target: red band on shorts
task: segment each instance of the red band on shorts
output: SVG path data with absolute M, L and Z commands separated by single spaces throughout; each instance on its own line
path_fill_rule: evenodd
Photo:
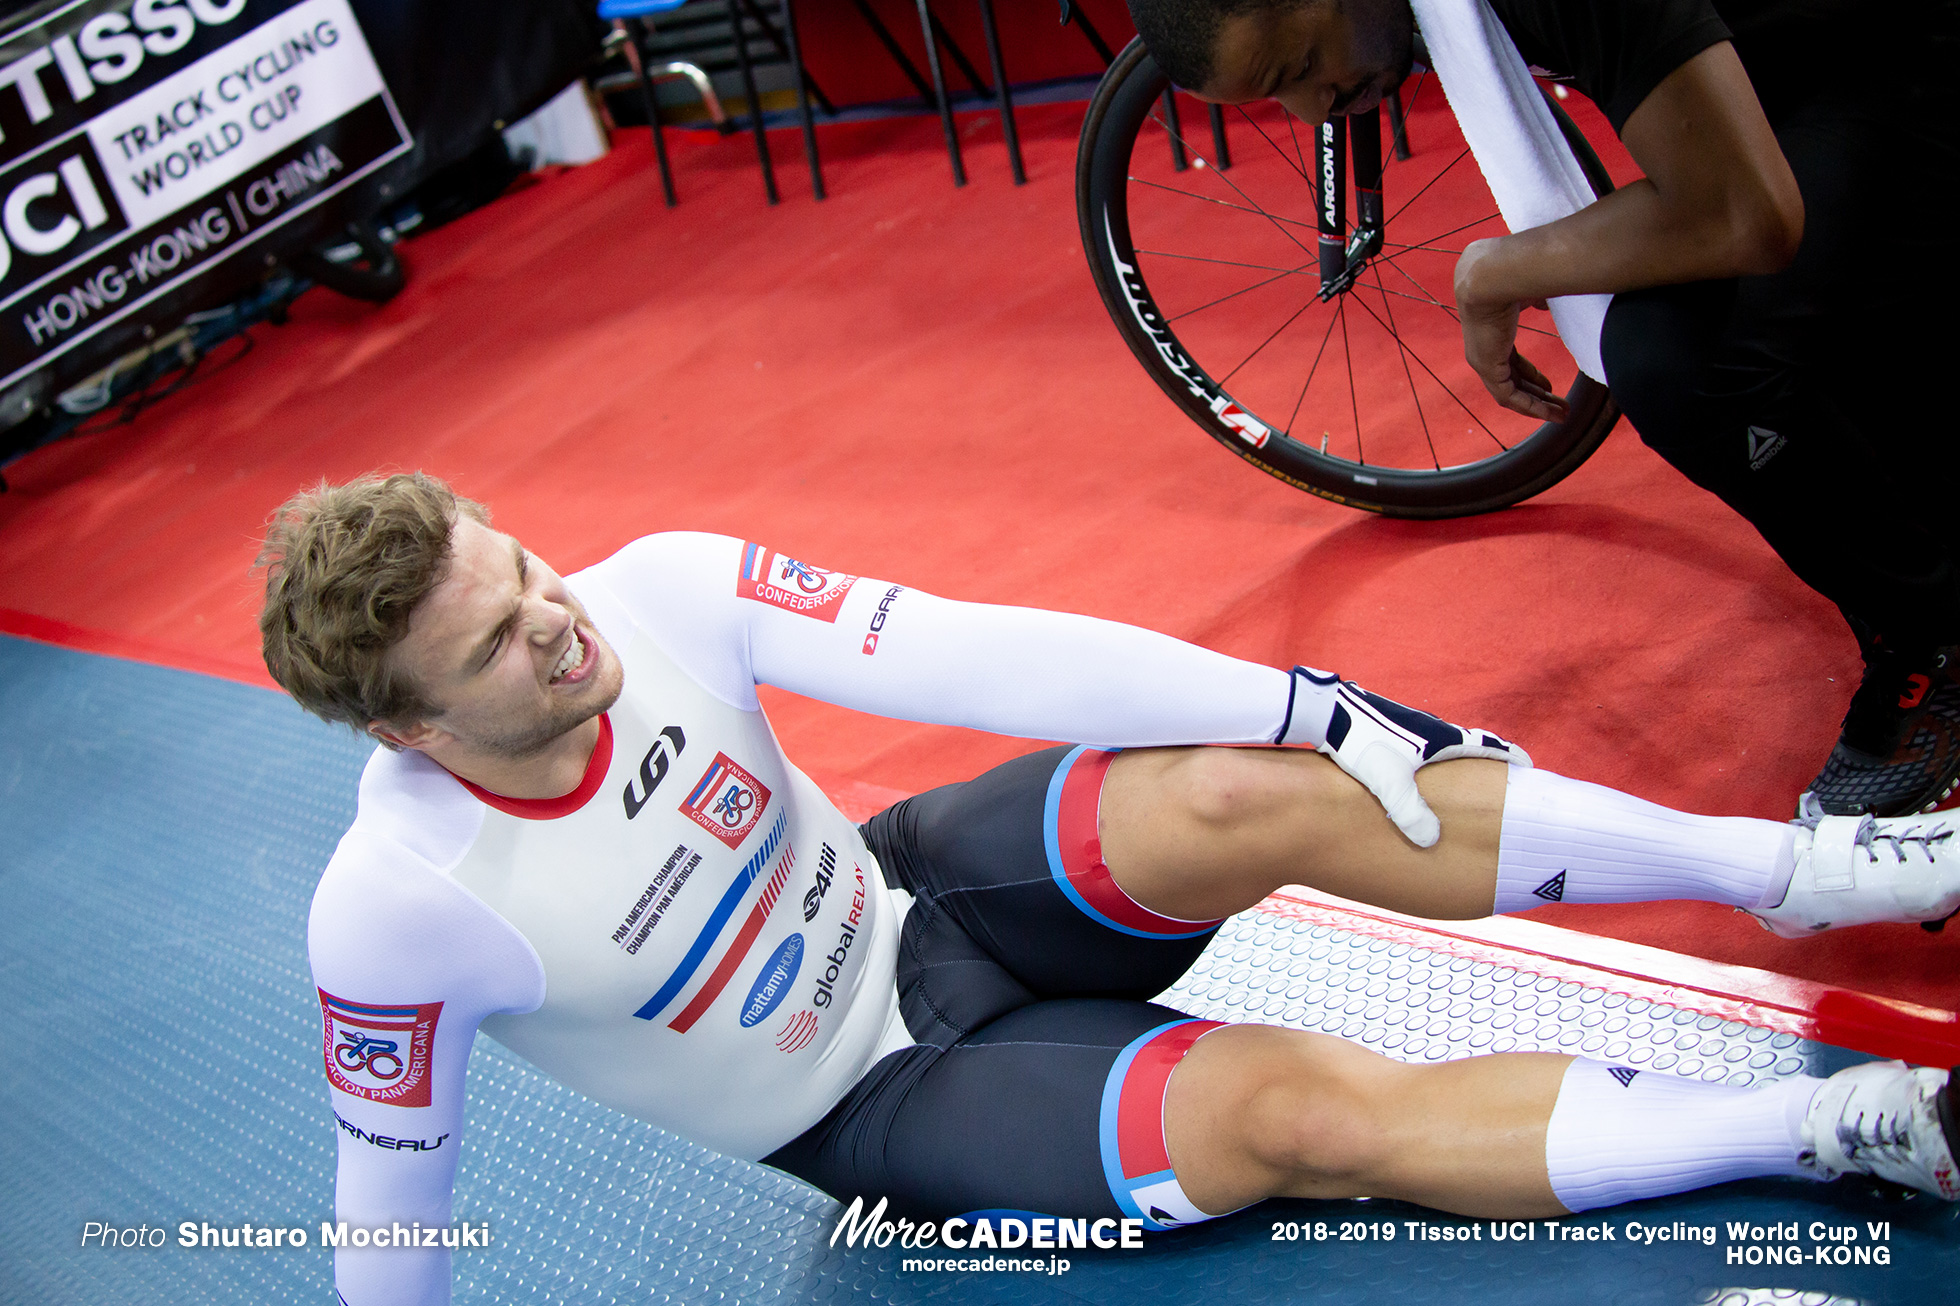
M 1117 750 L 1080 749 L 1065 760 L 1054 816 L 1054 847 L 1067 888 L 1088 913 L 1125 932 L 1148 936 L 1189 937 L 1213 928 L 1217 921 L 1187 921 L 1160 915 L 1137 903 L 1117 885 L 1103 859 L 1099 835 L 1099 807 L 1103 784 Z
M 1170 1074 L 1196 1041 L 1211 1030 L 1221 1027 L 1223 1022 L 1191 1019 L 1164 1030 L 1137 1048 L 1122 1076 L 1117 1107 L 1117 1154 L 1122 1176 L 1130 1180 L 1170 1170 L 1162 1111 Z

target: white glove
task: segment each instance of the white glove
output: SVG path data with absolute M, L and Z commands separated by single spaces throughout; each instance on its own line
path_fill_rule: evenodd
M 1429 763 L 1460 758 L 1486 758 L 1528 767 L 1532 763 L 1524 750 L 1485 730 L 1468 730 L 1364 690 L 1351 681 L 1339 681 L 1325 742 L 1315 746 L 1380 800 L 1389 819 L 1418 847 L 1432 847 L 1440 838 L 1440 822 L 1417 790 L 1414 772 Z M 1297 667 L 1295 671 L 1324 686 L 1331 677 Z

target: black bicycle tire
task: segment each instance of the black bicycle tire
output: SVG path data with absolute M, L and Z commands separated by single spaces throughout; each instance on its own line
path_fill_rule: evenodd
M 1110 66 L 1092 99 L 1079 141 L 1076 184 L 1079 231 L 1100 297 L 1131 351 L 1162 391 L 1211 437 L 1264 472 L 1315 495 L 1364 510 L 1397 517 L 1431 519 L 1473 515 L 1514 505 L 1555 485 L 1587 460 L 1615 425 L 1620 413 L 1605 386 L 1579 373 L 1567 395 L 1571 413 L 1563 423 L 1549 423 L 1499 455 L 1439 471 L 1377 467 L 1328 456 L 1273 429 L 1262 447 L 1253 447 L 1241 430 L 1221 421 L 1221 412 L 1240 412 L 1233 397 L 1206 374 L 1164 323 L 1135 259 L 1127 228 L 1127 183 L 1130 154 L 1152 104 L 1168 83 L 1138 39 L 1132 41 Z M 1613 184 L 1588 142 L 1552 97 L 1546 99 L 1596 194 L 1608 194 Z M 1127 251 L 1129 279 L 1116 266 Z

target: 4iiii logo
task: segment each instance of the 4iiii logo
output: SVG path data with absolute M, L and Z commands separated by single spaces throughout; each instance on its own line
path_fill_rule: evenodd
M 324 1022 L 323 1050 L 327 1074 L 334 1087 L 364 1099 L 404 1107 L 427 1106 L 431 1100 L 431 1061 L 433 1037 L 443 1004 L 383 1005 L 356 1003 L 335 997 L 322 989 L 318 991 Z
M 771 791 L 743 768 L 720 752 L 678 809 L 733 850 L 737 848 L 756 825 L 771 799 Z
M 770 604 L 798 614 L 833 623 L 844 600 L 857 577 L 821 570 L 775 552 L 762 545 L 750 542 L 745 545 L 736 591 L 738 596 Z

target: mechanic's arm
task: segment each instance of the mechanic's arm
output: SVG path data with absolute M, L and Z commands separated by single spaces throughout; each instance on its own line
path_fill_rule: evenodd
M 1513 349 L 1519 307 L 1554 296 L 1623 290 L 1775 272 L 1793 259 L 1803 232 L 1803 206 L 1796 182 L 1732 45 L 1724 41 L 1701 52 L 1667 76 L 1627 118 L 1621 138 L 1646 175 L 1566 218 L 1516 234 L 1470 243 L 1458 264 L 1454 281 L 1469 362 L 1500 403 L 1544 421 L 1562 416 L 1563 405 L 1540 373 Z

